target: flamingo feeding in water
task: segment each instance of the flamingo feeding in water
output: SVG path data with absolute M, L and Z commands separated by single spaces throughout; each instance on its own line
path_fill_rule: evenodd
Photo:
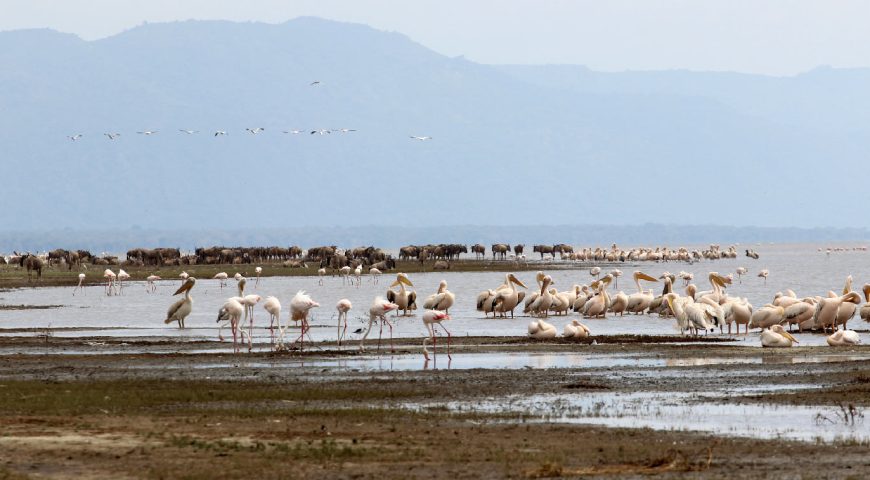
M 233 339 L 233 349 L 234 353 L 238 353 L 239 349 L 237 345 L 239 332 L 244 338 L 245 332 L 239 326 L 244 309 L 243 305 L 237 301 L 238 300 L 234 297 L 227 300 L 218 312 L 217 323 L 229 322 L 232 331 Z M 221 332 L 223 324 L 219 328 L 218 334 L 220 341 L 224 341 Z
M 85 281 L 86 275 L 83 273 L 79 273 L 78 276 L 79 281 L 78 282 L 77 286 L 74 288 L 73 295 L 77 292 L 75 291 L 80 290 L 84 291 L 82 286 L 84 279 Z
M 300 343 L 300 352 L 304 345 L 304 336 L 307 332 L 309 328 L 308 320 L 308 316 L 310 309 L 321 306 L 311 298 L 311 297 L 300 290 L 295 295 L 290 304 L 291 321 L 300 322 L 301 332 L 299 338 L 294 343 Z
M 281 305 L 279 300 L 273 296 L 268 296 L 265 300 L 263 307 L 270 315 L 270 324 L 269 328 L 272 336 L 272 340 L 274 344 L 274 325 L 277 321 L 277 326 L 280 336 L 279 345 L 283 345 L 283 329 L 281 328 L 280 321 Z
M 111 269 L 105 269 L 103 276 L 107 281 L 106 286 L 106 294 L 111 295 L 113 294 L 116 275 Z
M 352 304 L 350 300 L 346 299 L 340 299 L 336 305 L 336 308 L 338 312 L 338 336 L 337 334 L 338 341 L 338 345 L 341 346 L 342 340 L 346 333 L 347 327 L 347 317 L 348 313 L 352 308 Z M 341 328 L 342 320 L 344 324 L 344 329 Z
M 156 292 L 156 281 L 161 280 L 161 277 L 156 275 L 149 275 L 146 279 L 146 292 L 151 293 Z
M 433 356 L 437 354 L 437 347 L 434 324 L 437 324 L 444 330 L 447 335 L 447 351 L 448 359 L 452 358 L 450 354 L 450 347 L 451 333 L 443 325 L 442 320 L 450 320 L 450 315 L 444 311 L 436 310 L 426 310 L 422 316 L 423 322 L 429 333 L 428 337 L 424 338 L 423 343 L 423 351 L 425 360 L 428 361 L 429 357 L 427 349 L 427 342 L 431 341 L 433 348 Z
M 392 326 L 386 317 L 386 316 L 389 311 L 398 310 L 399 306 L 378 296 L 374 300 L 369 311 L 370 316 L 368 328 L 366 330 L 360 342 L 360 350 L 365 351 L 364 343 L 371 330 L 375 320 L 380 320 L 381 325 L 378 342 L 378 349 L 379 351 L 383 328 L 383 324 L 385 323 L 389 326 L 390 332 L 391 344 L 392 346 Z
M 259 266 L 258 265 L 255 269 L 256 276 L 255 287 L 255 288 L 258 287 L 258 286 L 260 282 L 260 277 L 263 269 Z
M 225 272 L 218 272 L 213 278 L 213 279 L 217 279 L 219 280 L 219 284 L 221 289 L 225 286 L 226 286 L 226 281 L 228 278 L 228 274 Z

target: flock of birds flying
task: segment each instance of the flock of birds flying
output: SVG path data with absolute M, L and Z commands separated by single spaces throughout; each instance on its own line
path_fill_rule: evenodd
M 349 128 L 338 128 L 332 129 L 319 128 L 315 129 L 297 129 L 281 130 L 285 134 L 300 135 L 298 134 L 318 135 L 323 136 L 335 133 L 342 134 L 346 134 L 359 131 L 357 129 Z M 251 135 L 257 135 L 267 130 L 263 127 L 249 127 L 244 130 Z M 116 132 L 105 132 L 102 134 L 112 142 L 120 138 L 123 134 Z M 142 130 L 135 133 L 146 136 L 157 135 L 161 130 Z M 86 134 L 77 133 L 72 135 L 66 135 L 68 139 L 73 142 L 81 140 Z M 216 130 L 207 134 L 216 137 L 229 135 L 228 130 Z M 424 136 L 410 135 L 409 138 L 418 141 L 425 141 L 432 140 L 432 136 Z M 178 132 L 188 135 L 193 135 L 201 133 L 199 130 L 183 129 L 178 129 Z

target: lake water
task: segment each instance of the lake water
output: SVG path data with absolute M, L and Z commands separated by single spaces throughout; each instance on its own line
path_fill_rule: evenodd
M 26 288 L 0 292 L 0 305 L 63 305 L 57 309 L 0 311 L 0 328 L 77 328 L 81 330 L 55 332 L 59 336 L 175 336 L 193 339 L 216 338 L 216 314 L 226 298 L 237 293 L 232 278 L 222 290 L 217 280 L 200 279 L 193 291 L 194 311 L 186 322 L 187 330 L 163 325 L 166 309 L 177 297 L 171 296 L 181 281 L 161 281 L 155 294 L 147 293 L 143 282 L 128 282 L 120 296 L 106 296 L 101 286 L 89 287 L 73 297 L 71 287 Z M 765 245 L 752 247 L 762 255 L 759 261 L 745 257 L 694 263 L 649 263 L 616 265 L 624 272 L 618 283 L 619 289 L 630 293 L 636 290 L 631 278 L 632 271 L 641 270 L 657 278 L 664 270 L 676 273 L 682 270 L 694 273 L 699 290 L 710 289 L 706 275 L 712 270 L 726 275 L 741 266 L 749 268 L 749 274 L 728 289 L 728 293 L 746 297 L 757 307 L 771 301 L 776 291 L 792 288 L 799 296 L 824 295 L 828 290 L 841 291 L 847 275 L 853 275 L 856 292 L 864 282 L 870 282 L 870 251 L 835 252 L 829 255 L 817 251 L 819 245 Z M 277 296 L 284 307 L 282 322 L 287 323 L 290 300 L 297 290 L 307 291 L 322 307 L 313 310 L 311 335 L 314 340 L 334 340 L 336 336 L 336 302 L 342 298 L 350 299 L 354 306 L 349 319 L 349 332 L 366 325 L 368 308 L 375 296 L 384 294 L 396 275 L 384 274 L 377 285 L 367 274 L 359 287 L 344 284 L 340 277 L 325 277 L 323 286 L 318 285 L 318 277 L 271 277 L 261 279 L 259 287 L 254 288 L 254 279 L 249 279 L 247 293 Z M 436 291 L 440 280 L 447 280 L 449 289 L 456 294 L 456 303 L 450 312 L 453 319 L 445 323 L 454 336 L 525 336 L 529 318 L 520 316 L 515 319 L 487 319 L 474 309 L 478 292 L 501 285 L 506 272 L 478 272 L 456 273 L 447 271 L 411 274 L 421 307 L 425 297 Z M 673 320 L 644 315 L 583 320 L 595 334 L 678 334 Z M 583 263 L 569 269 L 547 269 L 559 291 L 571 289 L 574 284 L 588 284 L 591 280 L 588 270 L 595 263 Z M 425 333 L 418 310 L 414 316 L 395 319 L 395 337 L 422 337 Z M 259 304 L 255 310 L 255 337 L 267 338 L 268 315 Z M 816 334 L 797 334 L 801 345 L 824 345 L 824 336 Z M 517 275 L 526 285 L 535 288 L 534 272 L 521 272 Z M 757 333 L 738 340 L 737 344 L 758 345 Z M 864 332 L 866 325 L 855 316 L 849 327 Z M 570 317 L 551 317 L 559 332 Z M 767 282 L 755 275 L 763 268 L 771 271 Z M 662 283 L 642 285 L 660 292 Z M 30 332 L 15 333 L 5 335 L 34 335 Z M 678 290 L 683 291 L 682 282 L 678 279 Z M 100 275 L 93 268 L 89 276 Z M 521 305 L 516 312 L 521 315 Z

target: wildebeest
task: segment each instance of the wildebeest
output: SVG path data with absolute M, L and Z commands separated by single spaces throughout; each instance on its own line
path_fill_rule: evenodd
M 550 245 L 534 245 L 533 252 L 540 253 L 542 260 L 545 254 L 548 254 L 554 257 L 554 247 Z
M 485 246 L 481 244 L 477 243 L 479 244 L 474 244 L 471 248 L 472 252 L 475 254 L 475 258 L 478 259 L 485 257 Z
M 28 274 L 28 281 L 32 281 L 32 272 L 35 270 L 37 274 L 37 280 L 41 280 L 42 272 L 43 267 L 44 269 L 44 264 L 43 260 L 36 256 L 31 254 L 25 254 L 20 257 L 19 262 L 19 267 L 26 267 Z
M 522 255 L 524 251 L 524 244 L 516 244 L 513 249 L 516 256 Z
M 500 244 L 493 244 L 491 247 L 493 258 L 494 259 L 498 258 L 503 260 L 506 258 L 507 254 L 510 250 L 510 244 L 498 243 Z

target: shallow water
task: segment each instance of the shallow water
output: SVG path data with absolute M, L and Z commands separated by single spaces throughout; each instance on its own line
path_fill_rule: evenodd
M 413 405 L 409 408 L 420 410 L 445 408 L 459 412 L 514 413 L 523 417 L 522 421 L 598 424 L 610 427 L 645 427 L 661 430 L 687 430 L 711 432 L 727 435 L 760 438 L 783 438 L 805 441 L 833 441 L 837 440 L 870 441 L 870 423 L 865 422 L 862 413 L 850 422 L 837 407 L 805 406 L 790 406 L 754 403 L 723 403 L 723 400 L 733 401 L 741 395 L 757 394 L 779 390 L 798 390 L 814 387 L 801 385 L 782 385 L 777 387 L 743 388 L 700 393 L 674 392 L 663 393 L 653 392 L 617 393 L 603 392 L 580 392 L 573 394 L 553 394 L 486 399 L 482 401 Z
M 217 280 L 201 279 L 193 291 L 194 310 L 186 323 L 189 328 L 186 332 L 162 323 L 166 309 L 176 299 L 170 295 L 181 282 L 162 281 L 156 294 L 146 293 L 142 282 L 128 282 L 120 296 L 105 296 L 102 287 L 91 287 L 73 297 L 71 287 L 30 288 L 0 292 L 0 303 L 34 305 L 60 304 L 61 309 L 0 311 L 1 328 L 56 328 L 77 327 L 108 328 L 97 333 L 102 336 L 176 336 L 183 339 L 216 338 L 216 313 L 226 298 L 236 294 L 235 282 L 230 280 L 227 288 L 219 288 Z M 840 252 L 829 255 L 817 252 L 817 245 L 753 246 L 761 255 L 760 261 L 738 256 L 735 260 L 706 261 L 693 264 L 667 263 L 618 266 L 624 272 L 619 281 L 619 288 L 629 293 L 635 290 L 629 277 L 634 270 L 642 270 L 656 277 L 666 270 L 676 273 L 682 270 L 693 272 L 700 290 L 709 289 L 706 275 L 710 270 L 728 274 L 740 266 L 749 267 L 750 273 L 727 290 L 730 294 L 744 296 L 758 307 L 771 300 L 777 291 L 791 288 L 801 295 L 823 295 L 829 290 L 841 291 L 846 275 L 853 274 L 856 291 L 864 281 L 870 281 L 870 253 L 859 251 Z M 334 340 L 337 334 L 335 304 L 341 297 L 353 301 L 348 331 L 352 340 L 359 337 L 349 332 L 366 327 L 368 306 L 376 295 L 383 295 L 394 276 L 383 275 L 377 285 L 369 276 L 364 276 L 360 287 L 345 285 L 340 277 L 326 277 L 323 286 L 319 286 L 317 277 L 272 277 L 262 279 L 258 288 L 250 279 L 247 293 L 277 296 L 285 306 L 281 322 L 287 322 L 289 301 L 297 290 L 306 290 L 323 306 L 313 311 L 311 336 L 315 340 Z M 477 294 L 483 290 L 497 287 L 504 279 L 504 272 L 436 272 L 411 275 L 421 306 L 426 296 L 435 292 L 440 279 L 447 279 L 449 288 L 458 299 L 451 311 L 452 320 L 445 323 L 454 336 L 524 336 L 530 319 L 526 317 L 504 320 L 486 319 L 474 308 Z M 673 320 L 643 315 L 584 320 L 594 334 L 678 334 Z M 575 283 L 590 283 L 588 268 L 594 264 L 586 264 L 580 269 L 555 269 L 548 271 L 559 290 L 570 290 Z M 393 335 L 397 337 L 422 337 L 426 332 L 418 316 L 395 318 Z M 268 314 L 259 305 L 255 311 L 255 338 L 267 339 Z M 801 346 L 825 344 L 823 335 L 796 334 Z M 746 337 L 737 337 L 737 345 L 758 345 L 757 332 Z M 55 332 L 59 336 L 88 336 L 94 333 L 82 330 Z M 534 271 L 517 274 L 527 285 L 534 286 Z M 763 267 L 771 271 L 767 284 L 755 275 Z M 563 317 L 550 317 L 559 330 L 570 320 Z M 858 318 L 850 322 L 850 328 L 865 330 L 866 326 Z M 661 283 L 643 286 L 661 290 Z M 5 334 L 34 335 L 26 332 Z

